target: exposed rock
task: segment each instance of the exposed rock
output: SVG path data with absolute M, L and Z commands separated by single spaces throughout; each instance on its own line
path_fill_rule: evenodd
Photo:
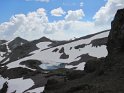
M 108 40 L 108 37 L 104 37 L 106 38 L 103 38 L 92 40 L 90 44 L 92 44 L 92 47 L 98 47 L 96 46 L 106 45 Z
M 2 44 L 4 45 L 0 45 L 0 52 L 7 52 L 7 48 L 6 44 Z
M 69 57 L 70 56 L 64 53 L 60 56 L 60 59 L 68 59 Z
M 121 10 L 118 10 L 116 14 L 114 19 L 111 24 L 111 29 L 108 39 L 107 47 L 109 55 L 115 54 L 121 52 L 119 53 L 124 52 L 124 9 L 119 9 Z
M 29 69 L 25 68 L 18 67 L 16 68 L 8 69 L 2 68 L 0 74 L 1 72 L 1 75 L 5 78 L 13 79 L 17 78 L 26 77 L 24 78 L 29 77 L 35 75 L 41 72 L 36 71 L 33 71 Z
M 85 46 L 85 44 L 83 44 L 81 45 L 75 46 L 75 50 L 76 49 L 84 48 Z
M 52 52 L 56 52 L 60 49 L 57 48 L 52 51 Z
M 42 42 L 49 42 L 53 41 L 48 38 L 44 36 L 45 37 L 40 38 L 39 41 Z
M 7 93 L 8 85 L 8 83 L 6 81 L 3 85 L 2 90 L 1 88 L 0 93 Z
M 35 60 L 26 60 L 28 61 L 24 61 L 19 64 L 24 65 L 25 65 L 30 68 L 34 69 L 38 69 L 36 70 L 40 69 L 42 69 L 38 66 L 42 64 L 41 61 Z
M 70 51 L 72 48 L 73 47 L 70 47 Z
M 84 70 L 84 71 L 88 73 L 91 73 L 97 71 L 101 71 L 102 69 L 102 62 L 104 62 L 104 58 L 100 59 L 89 60 L 85 65 Z
M 77 61 L 75 61 L 68 64 L 69 65 L 73 65 L 74 66 L 80 64 L 80 63 L 89 61 L 90 60 L 94 60 L 98 58 L 94 57 L 93 57 L 88 54 L 84 54 L 79 56 L 76 58 L 81 58 Z
M 59 52 L 60 53 L 64 53 L 64 47 L 62 47 Z

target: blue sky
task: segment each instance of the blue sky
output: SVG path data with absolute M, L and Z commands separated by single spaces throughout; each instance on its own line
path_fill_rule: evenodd
M 110 29 L 111 23 L 112 19 L 113 21 L 114 16 L 118 9 L 124 8 L 124 4 L 123 0 L 1 0 L 0 3 L 0 39 L 12 39 L 18 36 L 23 38 L 26 39 L 31 40 L 40 38 L 43 36 L 45 36 L 51 39 L 63 40 L 68 39 L 72 39 L 75 37 L 81 37 L 90 34 Z
M 4 22 L 9 20 L 10 17 L 16 14 L 21 14 L 19 13 L 28 14 L 26 13 L 31 12 L 37 10 L 37 9 L 43 7 L 41 8 L 45 8 L 48 13 L 49 19 L 50 21 L 62 19 L 63 17 L 56 18 L 56 17 L 51 16 L 50 11 L 55 8 L 62 7 L 64 11 L 72 10 L 83 9 L 86 16 L 85 16 L 83 20 L 92 20 L 92 18 L 99 9 L 101 6 L 105 5 L 106 1 L 104 0 L 51 0 L 51 1 L 46 3 L 46 2 L 29 1 L 21 0 L 1 0 L 0 3 L 0 8 L 1 6 L 0 11 L 3 13 L 0 13 L 0 23 Z M 80 6 L 80 3 L 83 2 L 83 6 Z

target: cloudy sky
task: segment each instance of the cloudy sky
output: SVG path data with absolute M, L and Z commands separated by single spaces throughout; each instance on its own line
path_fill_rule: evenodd
M 1 10 L 0 17 L 0 39 L 12 39 L 18 36 L 29 40 L 37 39 L 43 36 L 45 36 L 52 39 L 63 40 L 68 39 L 72 39 L 75 37 L 80 37 L 89 34 L 99 32 L 103 30 L 110 29 L 110 25 L 117 10 L 123 8 L 124 6 L 124 1 L 122 0 L 1 0 L 0 3 L 0 12 Z

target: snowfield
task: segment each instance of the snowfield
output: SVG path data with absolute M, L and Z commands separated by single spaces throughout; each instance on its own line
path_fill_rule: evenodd
M 39 49 L 30 53 L 30 54 L 34 54 L 28 57 L 23 58 L 16 61 L 12 62 L 8 64 L 7 63 L 7 67 L 10 69 L 11 68 L 19 67 L 28 68 L 25 66 L 20 65 L 20 62 L 33 59 L 41 61 L 43 63 L 57 64 L 60 63 L 69 63 L 74 61 L 78 61 L 80 58 L 81 57 L 77 58 L 77 57 L 83 54 L 89 54 L 89 56 L 98 57 L 96 58 L 106 57 L 108 53 L 105 45 L 102 45 L 97 47 L 93 47 L 92 44 L 90 44 L 91 41 L 95 39 L 103 38 L 108 36 L 109 32 L 103 32 L 105 33 L 98 34 L 92 37 L 87 39 L 83 39 L 79 40 L 69 43 L 55 47 L 47 49 L 48 50 L 43 50 L 43 49 L 48 48 L 48 45 L 52 43 L 50 42 L 42 42 L 37 44 L 37 46 Z M 67 55 L 69 55 L 69 58 L 64 59 L 60 59 L 60 57 L 63 53 L 58 52 L 63 48 L 64 48 L 64 53 Z M 88 44 L 83 48 L 75 49 L 74 47 L 78 45 L 82 45 L 83 44 Z M 55 52 L 52 51 L 56 49 L 57 49 L 59 50 Z M 42 65 L 45 67 L 42 68 L 48 68 L 44 66 L 46 65 Z M 72 47 L 71 51 L 70 48 L 70 47 Z M 81 65 L 83 64 L 79 64 L 79 66 Z M 78 66 L 77 69 L 79 68 Z M 41 51 L 42 49 L 43 51 Z
M 0 89 L 1 89 L 3 85 L 7 80 L 8 83 L 8 88 L 7 93 L 11 93 L 15 91 L 17 92 L 15 93 L 22 93 L 26 90 L 33 86 L 34 84 L 34 82 L 30 79 L 25 79 L 21 78 L 13 79 L 8 80 L 9 79 L 5 79 L 1 77 L 0 80 Z

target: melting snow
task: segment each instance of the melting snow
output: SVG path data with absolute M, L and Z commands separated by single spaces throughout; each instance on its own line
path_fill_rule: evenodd
M 14 62 L 10 63 L 7 65 L 9 68 L 13 68 L 19 66 L 17 67 L 22 66 L 19 63 L 26 60 L 30 60 L 33 59 L 41 61 L 43 63 L 58 63 L 56 62 L 64 63 L 68 63 L 79 60 L 81 58 L 75 59 L 79 56 L 83 54 L 87 54 L 87 53 L 91 56 L 99 58 L 104 57 L 106 57 L 108 53 L 105 45 L 100 46 L 96 47 L 92 47 L 92 44 L 88 45 L 87 45 L 83 48 L 77 49 L 73 48 L 78 45 L 85 44 L 89 44 L 92 40 L 100 38 L 103 38 L 108 36 L 109 32 L 105 32 L 100 34 L 99 34 L 87 39 L 84 39 L 76 41 L 63 45 L 52 48 L 42 51 L 41 50 L 48 47 L 48 45 L 52 42 L 44 42 L 44 43 L 42 42 L 38 44 L 37 45 L 38 49 L 39 47 L 40 49 L 33 52 L 33 55 L 32 55 L 28 57 L 23 58 Z M 62 54 L 63 53 L 55 52 L 51 52 L 55 49 L 58 48 L 59 50 L 63 47 L 64 47 L 64 51 L 68 56 L 69 54 L 69 58 L 67 59 L 60 59 L 60 57 Z M 71 51 L 70 48 L 70 47 L 72 47 Z
M 15 91 L 16 89 L 16 93 L 22 93 L 26 90 L 33 86 L 34 84 L 34 82 L 30 79 L 25 79 L 21 78 L 13 79 L 8 80 L 9 79 L 5 79 L 1 77 L 0 80 L 0 87 L 1 89 L 3 85 L 7 80 L 8 83 L 8 88 L 7 93 L 11 93 Z
M 71 65 L 67 65 L 64 67 L 68 69 L 77 68 L 74 70 L 84 70 L 85 64 L 87 63 L 84 62 L 80 63 L 80 64 L 75 66 Z
M 38 87 L 40 88 L 33 89 L 26 92 L 27 93 L 42 93 L 44 91 L 44 87 Z

